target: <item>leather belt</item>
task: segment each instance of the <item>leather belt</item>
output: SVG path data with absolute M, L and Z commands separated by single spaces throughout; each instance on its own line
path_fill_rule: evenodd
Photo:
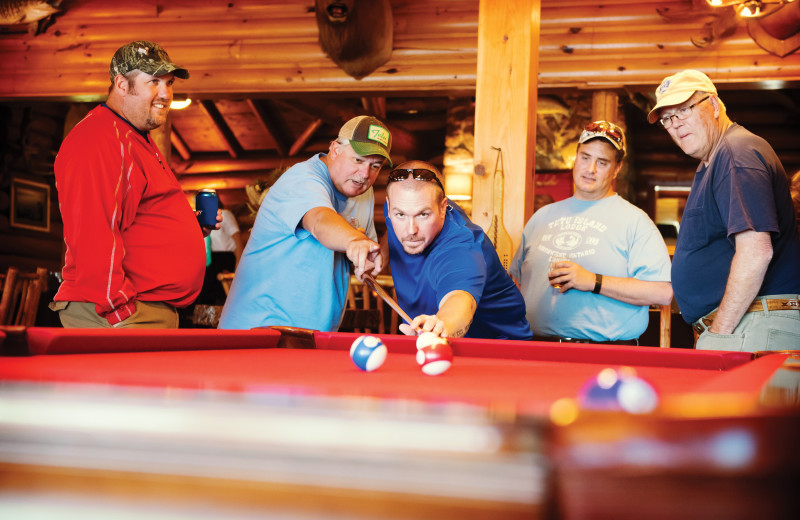
M 772 299 L 756 299 L 748 308 L 744 313 L 757 312 L 763 312 L 765 302 L 768 311 L 788 310 L 800 310 L 800 299 L 774 298 Z M 702 334 L 706 329 L 710 328 L 717 314 L 717 309 L 696 321 L 692 326 L 695 332 Z
M 597 344 L 620 345 L 631 345 L 635 346 L 638 345 L 638 338 L 627 340 L 603 341 L 598 341 L 587 339 L 569 338 L 554 336 L 538 336 L 534 335 L 531 341 L 540 341 L 564 343 L 582 343 Z

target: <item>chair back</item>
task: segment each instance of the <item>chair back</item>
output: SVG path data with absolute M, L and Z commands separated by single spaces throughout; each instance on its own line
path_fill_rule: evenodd
M 222 284 L 225 294 L 228 295 L 232 282 L 234 278 L 234 272 L 222 272 L 217 274 L 218 281 Z
M 358 280 L 355 276 L 351 276 L 347 297 L 347 305 L 338 331 L 348 332 L 388 334 L 398 334 L 399 316 L 379 297 L 364 283 Z M 380 275 L 376 277 L 376 282 L 382 287 L 396 300 L 396 294 L 392 278 L 388 275 Z M 387 333 L 386 314 L 390 314 L 388 329 Z
M 42 293 L 46 287 L 47 268 L 39 267 L 35 273 L 20 273 L 16 267 L 9 267 L 4 279 L 2 294 L 0 301 L 0 325 L 19 325 L 29 327 L 35 324 L 39 301 Z

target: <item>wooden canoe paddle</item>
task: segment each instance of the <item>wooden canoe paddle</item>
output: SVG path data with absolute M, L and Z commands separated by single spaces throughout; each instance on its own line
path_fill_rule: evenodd
M 504 203 L 504 179 L 502 153 L 501 148 L 491 147 L 498 151 L 494 174 L 493 213 L 494 213 L 492 229 L 495 241 L 494 244 L 499 258 L 504 268 L 508 271 L 513 253 L 513 244 L 511 238 L 504 225 L 503 219 Z

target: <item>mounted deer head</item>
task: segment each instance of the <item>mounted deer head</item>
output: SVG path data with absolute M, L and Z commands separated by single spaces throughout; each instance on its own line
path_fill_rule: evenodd
M 388 0 L 315 0 L 317 25 L 319 29 L 319 40 L 321 48 L 335 63 L 349 75 L 357 79 L 367 76 L 391 58 L 393 39 L 393 20 L 391 6 Z

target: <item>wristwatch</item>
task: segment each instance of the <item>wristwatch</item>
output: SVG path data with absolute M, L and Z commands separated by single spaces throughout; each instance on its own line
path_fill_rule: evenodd
M 593 289 L 592 293 L 597 294 L 599 294 L 601 289 L 603 277 L 603 275 L 596 273 L 595 277 L 596 277 L 594 289 Z

